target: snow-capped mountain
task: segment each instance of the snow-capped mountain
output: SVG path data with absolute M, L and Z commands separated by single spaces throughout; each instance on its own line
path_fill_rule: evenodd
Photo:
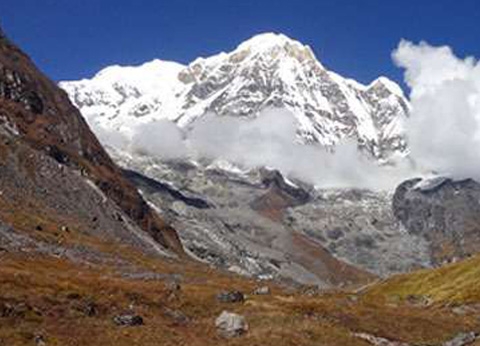
M 388 158 L 392 153 L 404 153 L 406 149 L 403 133 L 403 124 L 409 112 L 409 104 L 400 87 L 385 77 L 378 78 L 369 85 L 364 85 L 328 70 L 318 61 L 310 48 L 281 34 L 267 33 L 255 36 L 241 44 L 234 51 L 205 58 L 198 58 L 187 66 L 172 62 L 156 60 L 134 67 L 111 66 L 106 68 L 89 80 L 63 82 L 59 85 L 66 90 L 73 102 L 81 111 L 93 128 L 102 127 L 128 135 L 134 126 L 160 119 L 168 119 L 185 128 L 207 113 L 238 116 L 253 117 L 266 107 L 285 107 L 293 113 L 298 124 L 298 135 L 304 142 L 316 142 L 329 147 L 346 138 L 354 138 L 362 148 L 378 159 Z

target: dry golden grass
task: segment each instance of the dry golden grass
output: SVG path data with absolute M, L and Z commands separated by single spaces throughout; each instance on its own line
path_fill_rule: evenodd
M 137 266 L 153 272 L 183 275 L 182 289 L 176 296 L 172 296 L 163 281 L 128 280 L 118 275 L 118 268 L 103 265 L 94 267 L 76 264 L 57 258 L 23 254 L 3 254 L 0 258 L 0 308 L 2 302 L 25 303 L 34 309 L 24 316 L 0 318 L 0 345 L 31 345 L 36 334 L 46 336 L 49 345 L 260 345 L 301 345 L 367 345 L 364 341 L 352 336 L 352 332 L 365 332 L 397 340 L 412 342 L 434 343 L 448 339 L 460 331 L 474 330 L 478 327 L 474 319 L 466 316 L 456 316 L 444 309 L 435 307 L 423 309 L 406 306 L 393 307 L 366 299 L 353 299 L 351 294 L 339 292 L 328 293 L 314 297 L 286 293 L 279 287 L 272 285 L 273 293 L 269 296 L 250 296 L 244 304 L 223 304 L 216 301 L 215 295 L 225 289 L 238 289 L 248 293 L 256 286 L 256 282 L 236 276 L 218 272 L 199 264 L 161 260 L 147 257 L 123 246 L 121 256 L 132 261 Z M 250 326 L 250 331 L 243 337 L 227 340 L 217 336 L 213 321 L 224 309 L 244 314 Z M 145 319 L 145 326 L 121 328 L 112 323 L 113 316 L 131 308 Z M 77 309 L 87 302 L 96 303 L 98 313 L 90 318 Z M 177 322 L 165 312 L 169 310 L 177 310 L 188 316 L 189 322 L 184 325 Z M 98 242 L 97 247 L 110 252 L 109 245 Z
M 426 296 L 439 303 L 455 303 L 459 304 L 480 302 L 480 255 L 473 258 L 433 270 L 423 270 L 409 274 L 396 276 L 388 280 L 384 283 L 372 287 L 368 292 L 367 296 L 373 299 L 377 299 L 382 298 L 386 300 L 391 300 L 396 298 L 403 299 L 411 295 L 421 295 Z

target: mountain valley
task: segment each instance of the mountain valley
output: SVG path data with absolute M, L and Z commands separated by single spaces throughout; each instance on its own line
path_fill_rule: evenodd
M 386 345 L 431 345 L 454 346 L 480 345 L 479 224 L 480 185 L 473 179 L 459 180 L 437 176 L 408 179 L 391 190 L 320 186 L 270 165 L 247 166 L 222 157 L 164 157 L 119 144 L 132 139 L 137 128 L 168 119 L 186 140 L 205 117 L 232 117 L 248 123 L 260 117 L 265 109 L 287 109 L 295 121 L 295 140 L 301 150 L 320 145 L 333 152 L 345 141 L 353 141 L 360 155 L 379 167 L 393 168 L 398 160 L 409 160 L 409 150 L 403 127 L 412 107 L 400 88 L 383 76 L 366 86 L 327 70 L 308 47 L 279 34 L 261 34 L 241 44 L 234 51 L 196 60 L 187 66 L 157 60 L 138 67 L 108 67 L 90 80 L 55 84 L 37 69 L 30 58 L 0 32 L 0 345 L 300 345 Z

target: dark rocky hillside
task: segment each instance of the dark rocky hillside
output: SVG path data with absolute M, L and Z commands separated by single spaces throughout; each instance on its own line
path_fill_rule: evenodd
M 181 254 L 182 248 L 175 230 L 165 223 L 145 202 L 132 184 L 124 177 L 122 172 L 112 161 L 91 131 L 76 108 L 71 104 L 66 94 L 39 71 L 28 57 L 1 33 L 0 38 L 0 120 L 2 124 L 2 156 L 10 165 L 10 169 L 15 170 L 27 165 L 32 174 L 29 178 L 34 180 L 37 173 L 49 169 L 43 164 L 47 159 L 32 159 L 31 156 L 39 158 L 44 154 L 56 161 L 59 167 L 78 172 L 78 178 L 82 177 L 91 181 L 129 217 L 160 244 Z M 19 157 L 18 148 L 23 148 L 24 161 Z M 11 165 L 15 160 L 20 160 L 18 168 Z M 53 175 L 50 184 L 60 183 Z M 13 181 L 3 179 L 4 183 L 12 185 Z M 59 208 L 63 208 L 61 203 L 57 203 Z M 72 184 L 64 186 L 70 188 Z
M 423 181 L 419 179 L 408 180 L 398 187 L 393 198 L 393 210 L 395 215 L 403 224 L 410 234 L 418 235 L 428 240 L 432 261 L 436 265 L 468 257 L 480 251 L 480 183 L 470 179 L 458 181 L 440 177 L 432 180 Z

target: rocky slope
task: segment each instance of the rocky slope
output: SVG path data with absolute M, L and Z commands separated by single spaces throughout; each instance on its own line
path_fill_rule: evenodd
M 284 214 L 289 207 L 306 203 L 310 192 L 301 188 L 295 188 L 287 184 L 279 173 L 262 170 L 252 171 L 246 174 L 237 174 L 211 166 L 206 168 L 187 162 L 153 162 L 146 157 L 146 162 L 136 159 L 129 162 L 129 157 L 115 156 L 116 160 L 137 172 L 128 171 L 128 174 L 148 201 L 158 209 L 162 216 L 177 229 L 186 251 L 191 255 L 201 261 L 212 264 L 218 268 L 258 278 L 317 285 L 323 287 L 366 283 L 375 276 L 338 260 L 319 244 L 311 243 L 311 239 L 289 227 L 283 221 Z
M 362 85 L 328 70 L 319 62 L 310 48 L 283 35 L 267 33 L 256 36 L 244 42 L 231 52 L 198 59 L 186 66 L 171 62 L 156 60 L 137 67 L 112 66 L 100 71 L 93 79 L 60 83 L 93 128 L 99 130 L 116 131 L 129 136 L 136 125 L 160 119 L 170 119 L 183 128 L 194 126 L 195 121 L 208 113 L 246 117 L 253 117 L 268 106 L 285 107 L 292 112 L 296 120 L 300 139 L 305 142 L 316 142 L 331 147 L 346 138 L 352 138 L 368 153 L 381 160 L 389 159 L 393 154 L 406 154 L 406 147 L 403 135 L 403 123 L 409 112 L 409 105 L 400 87 L 385 77 L 380 77 L 369 85 Z
M 400 185 L 395 192 L 379 192 L 357 189 L 317 189 L 298 180 L 290 181 L 274 170 L 260 169 L 242 171 L 234 166 L 219 161 L 198 163 L 183 161 L 160 161 L 145 156 L 135 157 L 114 152 L 113 156 L 120 165 L 136 171 L 128 174 L 147 199 L 161 210 L 163 215 L 175 225 L 186 248 L 192 255 L 216 266 L 251 276 L 289 280 L 323 286 L 341 286 L 368 280 L 365 272 L 384 277 L 421 268 L 435 267 L 444 263 L 468 257 L 479 252 L 478 183 L 470 180 L 456 182 L 443 178 L 409 180 Z M 338 268 L 349 268 L 344 273 Z
M 431 179 L 414 179 L 406 181 L 397 188 L 393 200 L 393 211 L 395 215 L 402 223 L 410 234 L 418 235 L 429 241 L 429 252 L 433 263 L 437 265 L 471 256 L 480 251 L 480 184 L 472 179 L 457 181 L 442 177 L 438 177 Z
M 374 192 L 366 190 L 319 190 L 297 180 L 293 182 L 283 177 L 279 172 L 266 169 L 259 169 L 244 171 L 222 162 L 204 163 L 200 164 L 187 161 L 161 161 L 144 156 L 134 157 L 112 150 L 113 157 L 122 166 L 133 170 L 129 175 L 142 192 L 146 199 L 161 210 L 163 217 L 174 224 L 187 251 L 194 256 L 215 266 L 251 276 L 314 284 L 324 287 L 339 286 L 368 281 L 373 275 L 382 277 L 433 265 L 429 253 L 429 241 L 418 234 L 409 233 L 395 216 L 392 209 L 392 194 L 387 192 Z
M 84 229 L 97 222 L 99 230 L 107 232 L 102 214 L 102 207 L 98 207 L 99 201 L 105 199 L 106 205 L 113 205 L 109 210 L 120 209 L 118 219 L 130 218 L 145 232 L 145 236 L 151 236 L 163 247 L 181 252 L 182 250 L 175 231 L 162 220 L 145 202 L 135 188 L 123 175 L 121 171 L 113 162 L 98 141 L 78 111 L 70 102 L 67 95 L 37 69 L 29 58 L 2 34 L 0 38 L 0 102 L 2 169 L 3 202 L 14 210 L 21 210 L 19 203 L 25 207 L 22 213 L 36 212 L 77 219 Z M 110 232 L 116 232 L 114 224 L 109 225 Z M 82 207 L 76 212 L 75 203 Z

